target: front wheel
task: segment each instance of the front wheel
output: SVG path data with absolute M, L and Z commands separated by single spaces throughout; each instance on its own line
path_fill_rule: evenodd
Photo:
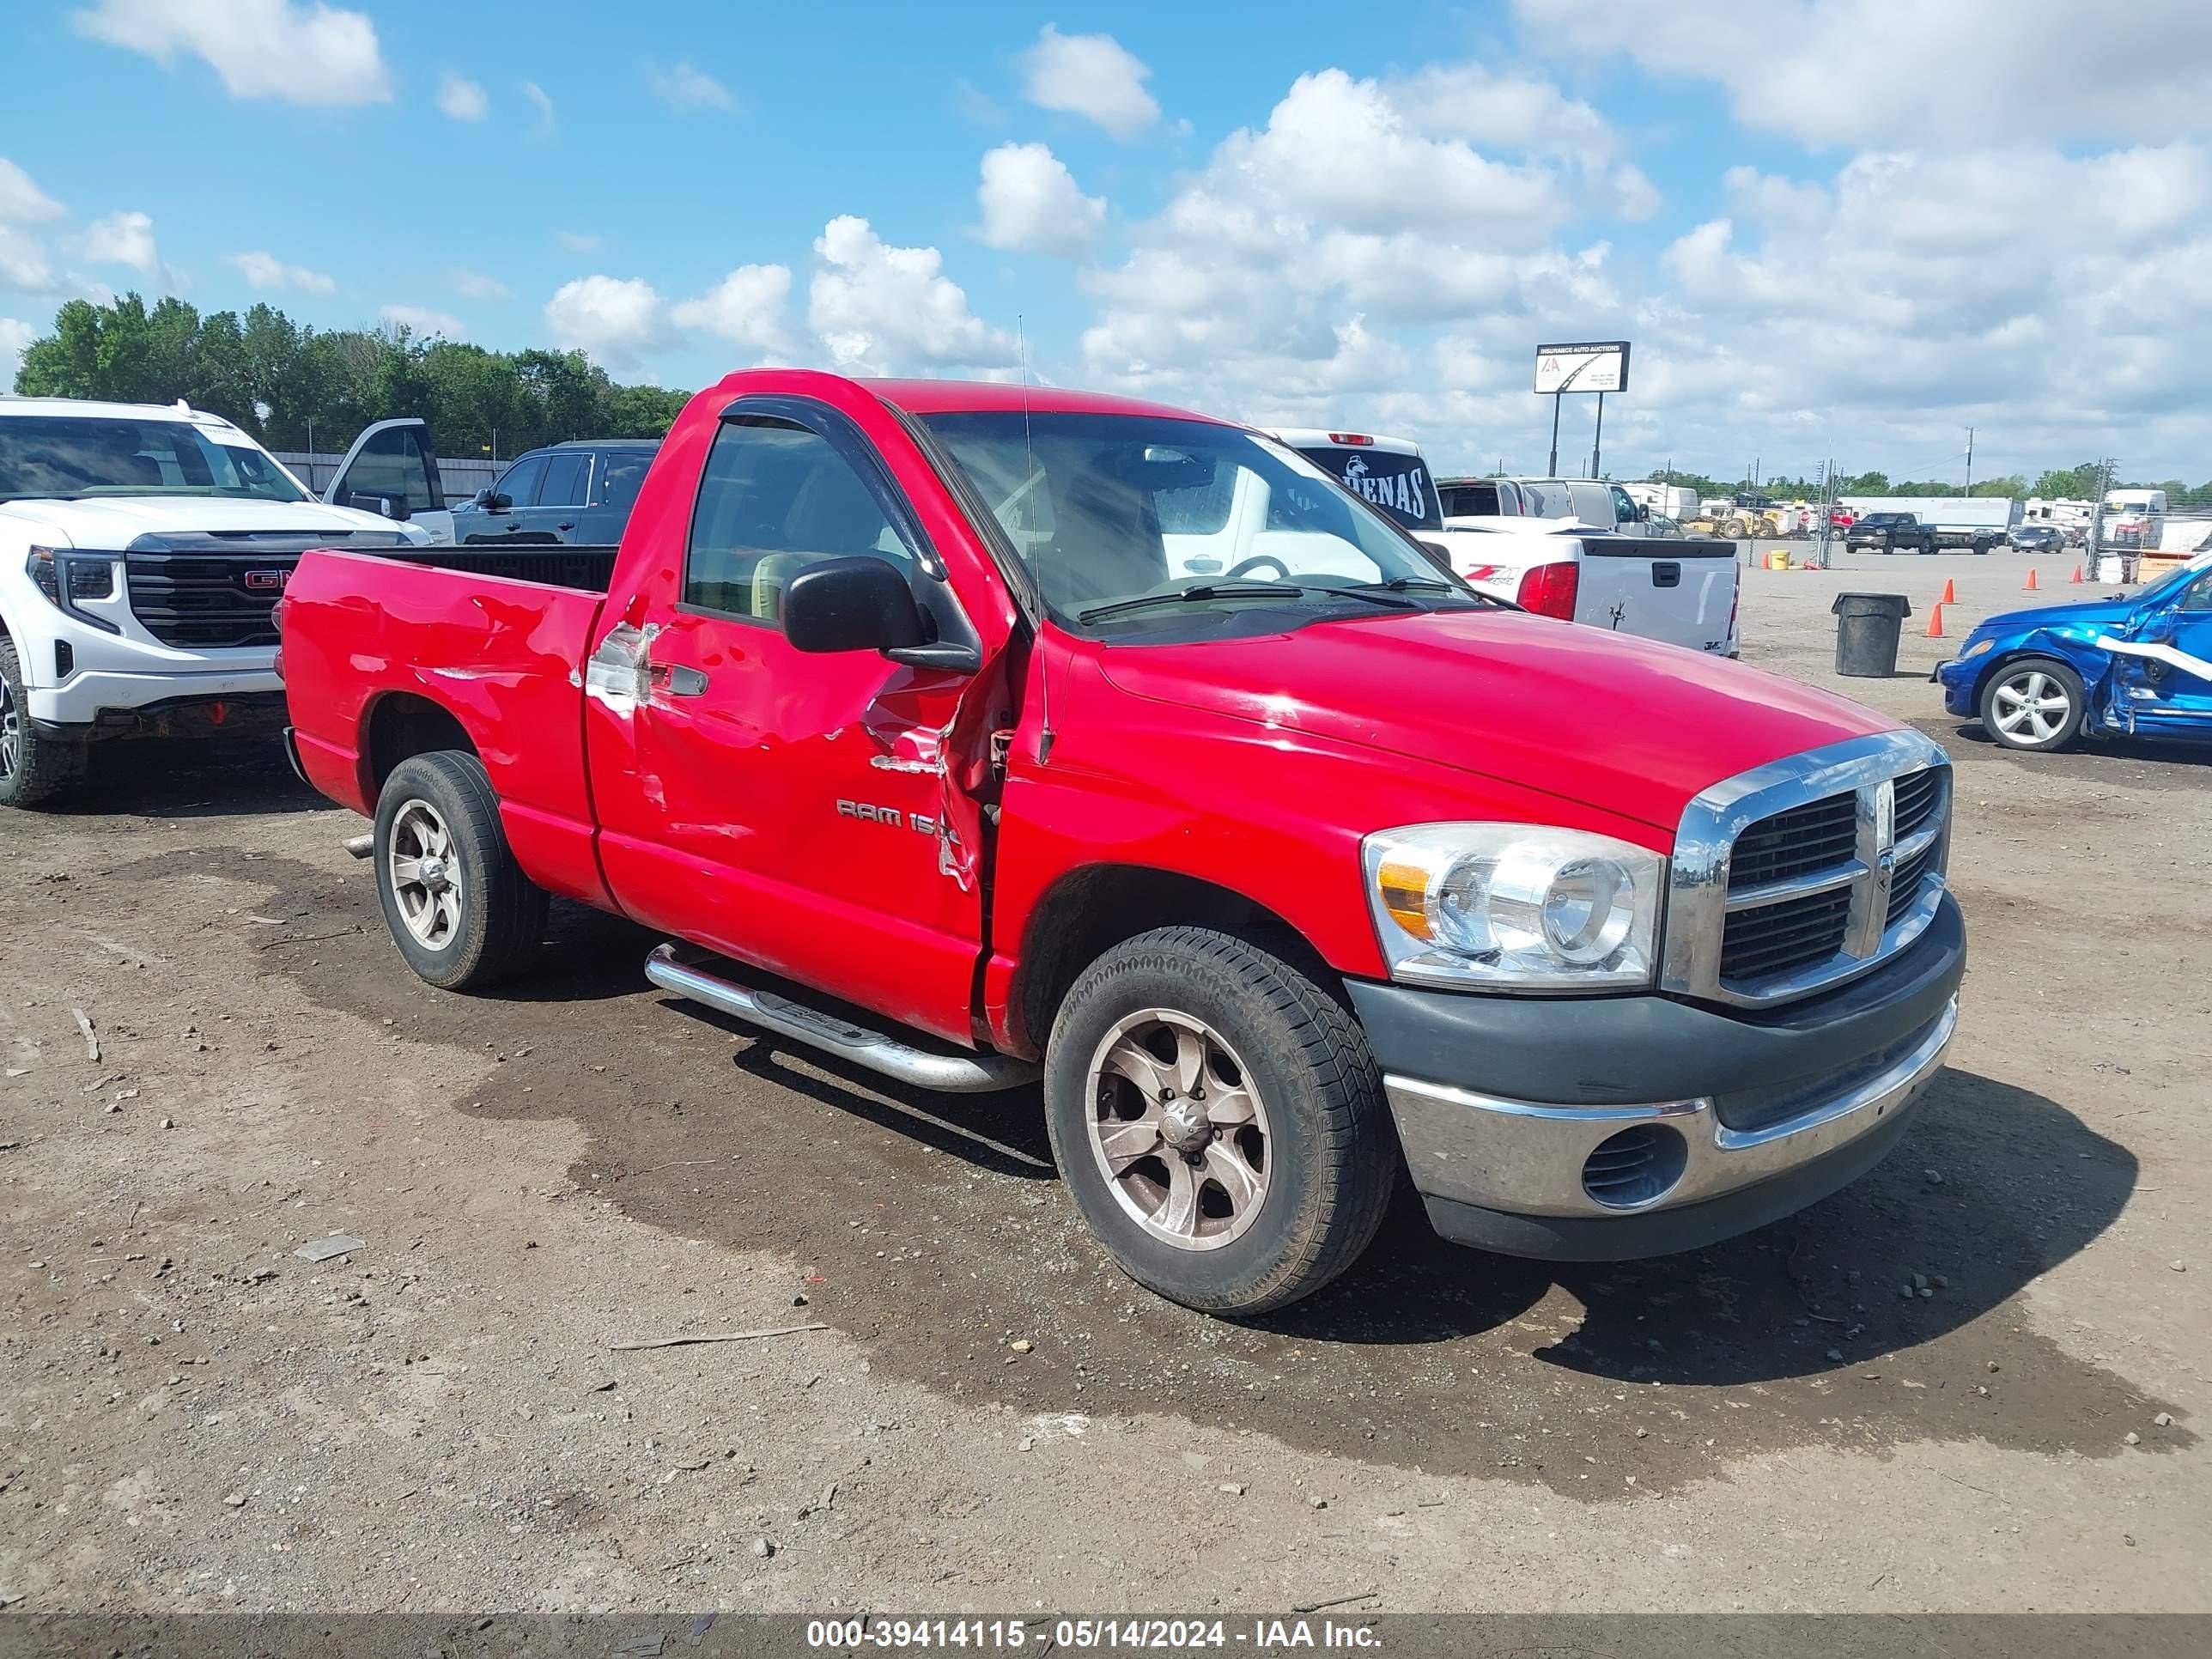
M 1043 1092 L 1054 1158 L 1085 1221 L 1129 1276 L 1165 1297 L 1209 1314 L 1247 1316 L 1281 1307 L 1319 1290 L 1352 1266 L 1372 1239 L 1387 1206 L 1400 1160 L 1377 1068 L 1357 1021 L 1305 974 L 1260 945 L 1212 930 L 1180 926 L 1145 933 L 1111 949 L 1080 975 L 1061 1006 L 1048 1042 Z
M 2086 702 L 2082 683 L 2072 668 L 2049 658 L 2026 658 L 2003 665 L 1990 677 L 1980 695 L 1979 712 L 1985 731 L 1999 744 L 2015 750 L 2045 752 L 2062 749 L 2073 740 L 2081 727 Z
M 534 956 L 543 942 L 549 896 L 523 873 L 507 846 L 488 775 L 475 755 L 439 750 L 410 757 L 393 769 L 380 794 L 372 850 L 381 905 L 392 937 L 411 969 L 426 982 L 445 989 L 473 990 L 509 976 Z
M 31 723 L 19 658 L 13 641 L 0 634 L 0 807 L 39 808 L 56 804 L 84 774 L 85 746 L 45 734 Z

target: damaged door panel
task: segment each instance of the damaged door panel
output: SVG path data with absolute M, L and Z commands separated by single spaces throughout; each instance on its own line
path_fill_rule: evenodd
M 939 562 L 878 452 L 855 421 L 833 410 L 779 398 L 726 416 L 708 447 L 678 556 L 660 562 L 601 641 L 589 673 L 605 676 L 587 720 L 600 807 L 600 855 L 612 892 L 633 917 L 799 981 L 839 983 L 851 1000 L 939 1036 L 973 1042 L 972 981 L 983 937 L 981 806 L 973 792 L 988 776 L 986 721 L 968 707 L 985 674 L 901 664 L 873 652 L 811 655 L 795 647 L 780 626 L 790 581 L 815 562 L 858 554 L 884 559 L 906 573 L 922 602 L 965 628 Z

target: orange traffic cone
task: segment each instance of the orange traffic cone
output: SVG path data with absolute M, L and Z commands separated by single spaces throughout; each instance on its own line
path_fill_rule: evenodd
M 1955 603 L 1956 599 L 1954 580 L 1947 579 L 1943 592 L 1939 601 L 1939 605 Z
M 2039 586 L 2036 570 L 2032 567 L 2028 572 L 2024 591 L 2037 591 Z
M 2070 580 L 2071 584 L 2081 584 L 2084 581 L 2083 568 L 2082 565 L 2077 564 L 2074 568 Z
M 1944 601 L 1939 601 L 1931 607 L 1925 633 L 1926 637 L 1933 639 L 1945 638 L 1942 615 Z

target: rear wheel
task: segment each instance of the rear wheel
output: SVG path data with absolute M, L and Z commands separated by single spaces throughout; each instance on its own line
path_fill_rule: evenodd
M 41 733 L 31 722 L 20 663 L 13 641 L 0 635 L 0 806 L 33 809 L 54 805 L 84 775 L 86 746 Z
M 1083 972 L 1061 1006 L 1048 1043 L 1044 1086 L 1048 1122 L 1057 1163 L 1085 1219 L 1127 1274 L 1162 1296 L 1207 1313 L 1246 1316 L 1283 1306 L 1322 1288 L 1351 1266 L 1375 1236 L 1400 1162 L 1376 1066 L 1357 1021 L 1306 975 L 1258 945 L 1209 929 L 1171 927 L 1118 945 Z
M 1992 738 L 2004 746 L 2028 751 L 2051 751 L 2065 747 L 2080 732 L 2086 704 L 2082 683 L 2074 671 L 2063 663 L 2049 658 L 2026 658 L 2002 665 L 1990 675 L 1980 695 L 1979 711 L 1983 724 Z
M 542 943 L 548 908 L 548 896 L 522 872 L 507 846 L 488 776 L 477 757 L 454 750 L 413 756 L 393 769 L 380 794 L 373 843 L 380 900 L 392 936 L 409 965 L 425 981 L 445 989 L 466 990 L 489 985 L 512 975 L 534 956 Z

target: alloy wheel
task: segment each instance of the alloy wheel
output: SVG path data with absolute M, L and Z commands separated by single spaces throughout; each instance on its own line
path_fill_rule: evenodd
M 1085 1077 L 1091 1152 L 1120 1206 L 1152 1237 L 1178 1249 L 1198 1251 L 1218 1249 L 1248 1232 L 1266 1201 L 1271 1166 L 1267 1109 L 1247 1066 L 1229 1041 L 1204 1021 L 1180 1011 L 1152 1007 L 1127 1017 L 1110 1029 L 1094 1053 Z
M 414 939 L 430 950 L 443 950 L 453 942 L 464 924 L 464 890 L 450 830 L 441 815 L 426 801 L 417 798 L 405 801 L 393 817 L 387 856 L 387 876 L 403 921 Z
M 2044 670 L 2030 669 L 2008 677 L 1997 685 L 1992 696 L 1992 714 L 2000 730 L 2017 741 L 2039 745 L 2053 742 L 2069 729 L 2073 713 L 2072 699 L 2064 685 Z

